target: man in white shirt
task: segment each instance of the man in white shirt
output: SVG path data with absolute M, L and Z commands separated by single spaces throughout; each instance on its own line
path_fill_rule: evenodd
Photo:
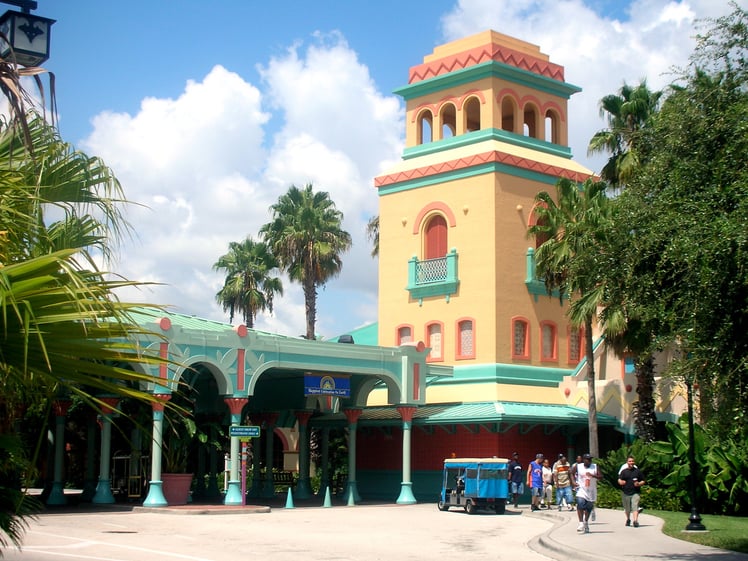
M 577 505 L 577 511 L 579 523 L 576 531 L 587 533 L 589 532 L 589 521 L 591 513 L 594 508 L 594 504 L 597 498 L 597 481 L 602 477 L 598 466 L 592 463 L 591 454 L 587 453 L 582 456 L 582 463 L 576 465 Z

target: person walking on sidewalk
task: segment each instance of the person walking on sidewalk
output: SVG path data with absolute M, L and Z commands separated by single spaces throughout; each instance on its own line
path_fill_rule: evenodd
M 535 460 L 529 464 L 527 472 L 527 485 L 531 491 L 531 511 L 535 511 L 539 510 L 539 505 L 541 497 L 543 493 L 543 462 L 544 458 L 543 454 L 538 453 Z
M 579 523 L 576 531 L 587 533 L 589 532 L 589 522 L 591 514 L 594 508 L 594 504 L 597 498 L 597 482 L 601 477 L 601 473 L 599 467 L 593 463 L 590 453 L 585 453 L 582 457 L 582 463 L 576 465 L 577 503 L 577 511 Z
M 627 461 L 627 467 L 619 472 L 618 482 L 622 489 L 622 502 L 626 517 L 625 526 L 630 526 L 632 522 L 631 518 L 633 517 L 633 527 L 639 527 L 638 519 L 639 511 L 640 489 L 645 483 L 644 477 L 642 473 L 636 465 L 635 460 L 632 456 L 628 456 Z
M 524 492 L 522 470 L 518 452 L 514 452 L 512 455 L 512 459 L 508 465 L 508 476 L 510 491 L 514 504 L 514 508 L 519 508 L 519 498 Z
M 553 497 L 553 486 L 554 482 L 553 477 L 553 471 L 550 465 L 549 459 L 545 458 L 543 461 L 542 473 L 543 481 L 543 492 L 541 502 L 541 508 L 551 509 Z
M 574 510 L 573 504 L 571 467 L 564 454 L 558 454 L 558 461 L 553 464 L 553 479 L 556 489 L 556 501 L 560 512 L 564 503 L 564 501 L 569 511 Z

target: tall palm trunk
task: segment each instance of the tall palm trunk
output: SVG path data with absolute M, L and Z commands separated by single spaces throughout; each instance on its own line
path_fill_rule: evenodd
M 592 317 L 588 316 L 585 320 L 585 340 L 587 367 L 588 413 L 589 453 L 594 457 L 599 457 L 599 449 L 598 428 L 595 386 L 596 377 L 594 363 L 593 335 L 592 334 Z
M 636 391 L 638 395 L 638 400 L 634 405 L 633 415 L 637 434 L 640 439 L 645 442 L 654 442 L 656 437 L 655 431 L 656 423 L 656 419 L 654 393 L 654 360 L 652 355 L 649 354 L 641 358 L 637 358 L 635 364 L 635 374 L 637 382 Z

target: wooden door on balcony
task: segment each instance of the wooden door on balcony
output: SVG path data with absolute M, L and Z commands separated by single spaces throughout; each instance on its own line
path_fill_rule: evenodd
M 447 224 L 445 219 L 440 215 L 435 215 L 429 221 L 426 228 L 425 251 L 425 259 L 441 258 L 445 256 L 447 252 Z

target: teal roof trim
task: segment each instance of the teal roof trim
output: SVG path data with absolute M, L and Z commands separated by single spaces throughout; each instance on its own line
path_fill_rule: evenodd
M 346 332 L 346 334 L 353 336 L 354 344 L 362 345 L 378 346 L 378 321 Z M 333 341 L 338 341 L 340 336 L 333 338 Z
M 492 401 L 487 402 L 429 404 L 417 407 L 413 419 L 413 425 L 417 426 L 485 423 L 536 424 L 540 423 L 587 426 L 588 420 L 588 413 L 586 409 L 563 405 Z M 396 408 L 392 406 L 365 407 L 358 421 L 358 426 L 402 426 L 402 420 Z M 314 422 L 322 424 L 335 423 L 346 419 L 342 413 L 336 413 L 313 418 Z M 609 415 L 598 413 L 598 426 L 621 427 L 618 419 Z
M 465 85 L 484 78 L 494 77 L 504 79 L 510 82 L 568 99 L 575 93 L 582 92 L 581 88 L 572 84 L 550 78 L 500 62 L 492 61 L 482 63 L 397 88 L 392 92 L 407 100 L 439 92 L 452 87 Z
M 518 364 L 507 364 L 495 363 L 474 365 L 454 366 L 454 377 L 449 380 L 434 380 L 434 385 L 440 385 L 445 382 L 458 384 L 491 382 L 518 385 L 549 387 L 555 387 L 559 385 L 565 376 L 573 375 L 573 370 L 560 368 L 542 367 Z
M 471 132 L 448 138 L 435 141 L 404 149 L 403 154 L 404 160 L 470 145 L 489 140 L 495 140 L 549 154 L 567 159 L 572 159 L 571 148 L 495 128 Z
M 472 177 L 485 174 L 502 173 L 554 186 L 558 180 L 557 176 L 549 175 L 504 164 L 493 162 L 432 175 L 415 180 L 403 181 L 380 187 L 378 191 L 380 196 L 425 187 L 450 181 Z

